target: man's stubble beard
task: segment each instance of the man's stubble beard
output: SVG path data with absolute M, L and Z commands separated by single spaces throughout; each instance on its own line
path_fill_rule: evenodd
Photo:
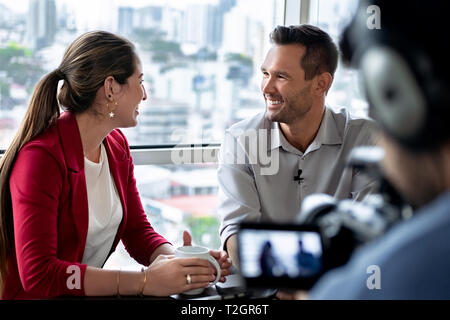
M 308 114 L 312 107 L 312 100 L 310 94 L 310 85 L 304 88 L 295 96 L 287 102 L 285 101 L 281 109 L 277 112 L 273 114 L 268 114 L 267 111 L 267 105 L 265 115 L 267 119 L 276 122 L 288 124 L 294 123 Z

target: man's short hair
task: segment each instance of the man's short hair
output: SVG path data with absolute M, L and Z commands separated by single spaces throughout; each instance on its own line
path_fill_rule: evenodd
M 333 77 L 337 67 L 338 59 L 338 50 L 336 45 L 328 34 L 319 28 L 311 25 L 304 24 L 302 25 L 298 25 L 286 27 L 284 26 L 278 26 L 271 32 L 270 37 L 271 42 L 277 45 L 298 44 L 302 45 L 306 47 L 306 51 L 300 62 L 301 67 L 304 69 L 305 75 L 305 80 L 310 80 L 315 77 L 315 76 L 324 72 L 329 72 Z

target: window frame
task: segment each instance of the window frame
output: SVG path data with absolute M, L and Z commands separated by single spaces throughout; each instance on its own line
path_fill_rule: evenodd
M 179 164 L 191 164 L 214 163 L 218 163 L 218 155 L 220 148 L 220 143 L 212 143 L 210 144 L 197 144 L 175 145 L 148 145 L 130 146 L 132 156 L 134 165 L 156 165 Z M 174 153 L 178 154 L 183 152 L 183 162 L 174 161 L 173 156 Z

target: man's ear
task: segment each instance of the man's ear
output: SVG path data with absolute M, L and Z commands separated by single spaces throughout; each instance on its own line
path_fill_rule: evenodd
M 331 74 L 327 72 L 323 72 L 315 77 L 313 80 L 314 81 L 313 86 L 314 84 L 314 94 L 317 94 L 318 96 L 322 96 L 327 93 L 332 84 L 333 78 Z

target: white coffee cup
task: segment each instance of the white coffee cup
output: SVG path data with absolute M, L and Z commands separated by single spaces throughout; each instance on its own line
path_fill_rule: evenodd
M 220 266 L 216 260 L 209 254 L 209 249 L 204 247 L 198 246 L 184 246 L 178 247 L 175 251 L 175 256 L 182 258 L 199 258 L 207 260 L 216 268 L 217 274 L 216 279 L 209 285 L 214 285 L 220 280 L 221 274 L 221 270 Z M 183 292 L 183 294 L 194 295 L 202 293 L 205 288 L 197 288 L 199 289 L 194 289 Z

